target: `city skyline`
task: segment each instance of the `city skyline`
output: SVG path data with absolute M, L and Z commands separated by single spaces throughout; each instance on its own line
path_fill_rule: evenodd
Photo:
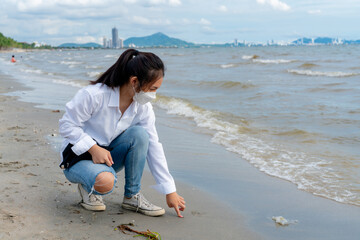
M 20 42 L 44 42 L 55 46 L 65 42 L 74 42 L 78 43 L 93 42 L 103 44 L 103 36 L 109 36 L 109 29 L 117 25 L 119 33 L 119 38 L 125 39 L 129 37 L 150 35 L 156 32 L 162 32 L 173 37 L 196 43 L 220 43 L 233 42 L 235 38 L 240 41 L 259 42 L 265 43 L 272 40 L 288 42 L 303 37 L 313 38 L 322 36 L 346 39 L 360 39 L 358 28 L 360 5 L 360 1 L 350 0 L 337 1 L 333 0 L 305 0 L 300 2 L 293 0 L 225 0 L 221 1 L 161 0 L 102 0 L 61 0 L 46 1 L 16 0 L 3 0 L 3 6 L 0 10 L 0 30 L 4 35 L 9 36 Z
M 103 36 L 102 41 L 102 46 L 105 48 L 123 48 L 124 46 L 124 40 L 118 36 L 118 29 L 115 27 L 114 26 L 111 30 L 111 38 L 108 39 L 106 36 Z

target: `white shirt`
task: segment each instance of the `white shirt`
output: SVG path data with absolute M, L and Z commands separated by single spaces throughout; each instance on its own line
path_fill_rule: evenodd
M 79 90 L 72 100 L 66 104 L 66 112 L 59 121 L 59 129 L 61 136 L 65 138 L 61 151 L 62 152 L 69 143 L 73 144 L 72 150 L 75 154 L 80 155 L 90 149 L 93 145 L 97 143 L 102 146 L 109 146 L 112 141 L 124 131 L 130 127 L 136 125 L 141 126 L 149 133 L 149 146 L 147 156 L 148 165 L 153 176 L 157 184 L 153 187 L 165 195 L 176 191 L 175 184 L 173 178 L 169 172 L 162 145 L 159 141 L 155 125 L 155 115 L 151 103 L 143 105 L 133 101 L 123 115 L 119 109 L 120 93 L 119 88 L 112 89 L 105 85 L 100 84 L 90 85 Z

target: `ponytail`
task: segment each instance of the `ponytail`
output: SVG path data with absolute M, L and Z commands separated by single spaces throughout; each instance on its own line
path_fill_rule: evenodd
M 128 83 L 130 78 L 130 77 L 134 76 L 138 78 L 141 87 L 146 86 L 164 76 L 164 65 L 161 59 L 156 55 L 152 53 L 148 52 L 141 52 L 134 49 L 129 49 L 124 52 L 121 55 L 115 64 L 114 64 L 95 81 L 90 81 L 91 84 L 95 84 L 100 83 L 104 84 L 111 88 L 120 87 Z

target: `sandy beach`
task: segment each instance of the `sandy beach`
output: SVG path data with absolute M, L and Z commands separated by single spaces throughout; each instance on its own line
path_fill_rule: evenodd
M 155 203 L 164 207 L 167 211 L 165 215 L 157 218 L 153 218 L 134 213 L 121 209 L 120 205 L 122 200 L 123 178 L 120 172 L 119 181 L 113 194 L 105 197 L 107 208 L 105 212 L 92 212 L 82 209 L 79 204 L 80 198 L 75 185 L 68 182 L 58 166 L 59 158 L 58 152 L 53 150 L 50 143 L 52 137 L 57 137 L 58 119 L 62 116 L 62 112 L 36 108 L 31 104 L 18 101 L 16 97 L 0 95 L 0 179 L 2 186 L 0 217 L 0 239 L 133 239 L 134 234 L 126 235 L 115 229 L 120 224 L 134 223 L 133 229 L 144 230 L 149 229 L 160 233 L 163 239 L 263 239 L 258 235 L 249 229 L 241 215 L 232 211 L 230 207 L 215 199 L 210 195 L 193 186 L 177 182 L 178 192 L 187 200 L 187 207 L 183 219 L 177 218 L 174 211 L 166 207 L 165 198 L 149 187 L 155 183 L 148 171 L 142 180 L 142 191 Z M 0 94 L 17 90 L 25 89 L 13 79 L 5 75 L 0 75 Z
M 234 239 L 305 240 L 351 240 L 360 235 L 360 208 L 354 205 L 344 204 L 299 190 L 296 185 L 285 180 L 267 175 L 238 155 L 211 141 L 212 132 L 181 116 L 169 114 L 164 110 L 155 105 L 157 129 L 167 157 L 170 170 L 176 181 L 178 192 L 187 200 L 187 208 L 184 214 L 184 219 L 177 218 L 174 211 L 166 207 L 165 198 L 150 187 L 155 183 L 150 173 L 146 170 L 142 183 L 142 192 L 154 203 L 164 207 L 167 211 L 164 217 L 153 218 L 126 211 L 120 208 L 123 194 L 123 172 L 118 175 L 119 181 L 114 192 L 104 198 L 108 208 L 105 212 L 95 213 L 84 210 L 79 205 L 80 197 L 77 191 L 77 186 L 68 182 L 58 166 L 59 160 L 59 153 L 54 142 L 59 141 L 58 130 L 58 121 L 63 113 L 52 107 L 56 101 L 45 96 L 55 96 L 58 89 L 51 85 L 49 89 L 31 78 L 30 73 L 26 72 L 21 79 L 15 79 L 0 72 L 0 179 L 3 184 L 0 200 L 0 239 L 101 239 L 105 237 L 109 239 L 133 239 L 134 234 L 126 235 L 115 229 L 119 224 L 135 223 L 134 229 L 143 231 L 149 229 L 160 233 L 163 239 Z M 278 226 L 272 221 L 272 216 L 283 216 L 292 223 L 288 226 Z M 74 88 L 69 90 L 61 99 L 54 99 L 61 102 L 73 95 Z M 36 104 L 22 102 L 35 100 Z M 45 106 L 47 110 L 34 106 Z M 25 88 L 34 86 L 35 90 Z

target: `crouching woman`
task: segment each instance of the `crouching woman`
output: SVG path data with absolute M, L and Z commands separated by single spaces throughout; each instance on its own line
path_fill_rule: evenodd
M 122 53 L 117 62 L 113 65 L 95 81 L 78 91 L 72 100 L 66 104 L 66 111 L 59 123 L 60 134 L 64 139 L 62 150 L 62 162 L 60 166 L 69 182 L 78 183 L 78 189 L 82 200 L 81 204 L 86 210 L 103 211 L 106 207 L 101 196 L 112 192 L 117 179 L 116 173 L 124 169 L 125 175 L 124 197 L 122 207 L 126 209 L 136 211 L 149 216 L 160 216 L 166 212 L 163 208 L 156 206 L 146 199 L 140 191 L 141 187 L 141 181 L 146 159 L 150 170 L 157 183 L 155 188 L 166 196 L 167 203 L 170 208 L 174 208 L 178 216 L 182 217 L 181 213 L 185 208 L 185 200 L 177 194 L 173 178 L 169 172 L 162 145 L 159 143 L 158 136 L 155 126 L 155 115 L 150 101 L 156 98 L 156 92 L 161 86 L 164 75 L 164 65 L 160 58 L 152 53 L 129 49 Z

